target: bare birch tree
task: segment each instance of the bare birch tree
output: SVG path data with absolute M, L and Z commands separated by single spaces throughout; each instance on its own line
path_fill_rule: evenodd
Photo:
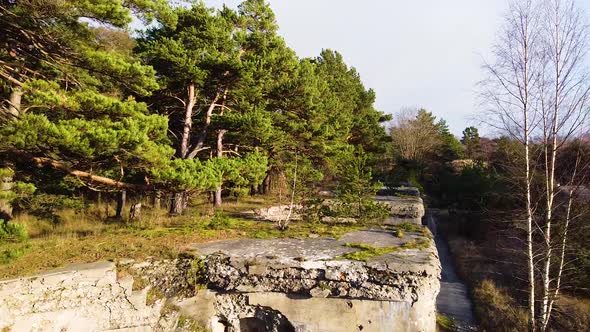
M 533 221 L 531 151 L 531 134 L 536 127 L 537 123 L 534 110 L 536 106 L 536 88 L 539 77 L 539 69 L 541 65 L 539 48 L 538 21 L 533 0 L 512 2 L 497 43 L 494 47 L 495 62 L 483 65 L 489 78 L 482 82 L 484 100 L 487 104 L 490 117 L 490 125 L 504 132 L 521 143 L 525 158 L 522 166 L 524 178 L 524 191 L 525 200 L 524 213 L 526 220 L 526 252 L 527 260 L 530 326 L 531 331 L 535 331 L 535 271 L 533 243 L 534 226 Z
M 589 84 L 589 76 L 584 63 L 588 45 L 588 27 L 581 12 L 573 0 L 544 0 L 542 4 L 543 13 L 540 28 L 542 55 L 545 61 L 542 75 L 543 79 L 539 81 L 542 101 L 544 163 L 545 185 L 545 206 L 543 234 L 545 245 L 544 260 L 542 270 L 542 279 L 543 291 L 540 312 L 540 328 L 544 332 L 547 328 L 552 308 L 550 304 L 551 294 L 560 292 L 557 288 L 552 289 L 551 266 L 553 255 L 553 245 L 552 230 L 554 223 L 555 198 L 557 190 L 555 181 L 558 152 L 563 145 L 567 143 L 569 139 L 578 135 L 585 122 L 587 115 Z M 555 287 L 560 287 L 556 281 Z
M 552 233 L 557 221 L 555 198 L 559 190 L 556 181 L 556 175 L 569 170 L 557 170 L 560 149 L 573 138 L 581 135 L 588 116 L 590 77 L 584 66 L 588 44 L 588 26 L 581 11 L 576 7 L 574 0 L 515 1 L 511 4 L 499 41 L 494 50 L 495 62 L 484 66 L 489 78 L 483 82 L 485 100 L 489 106 L 490 124 L 497 129 L 522 142 L 524 158 L 523 166 L 525 179 L 523 189 L 526 200 L 524 208 L 526 216 L 526 251 L 528 266 L 530 330 L 547 330 L 555 299 L 559 293 L 562 282 L 563 256 L 567 246 L 567 230 L 569 226 L 573 193 L 570 192 L 561 242 Z M 534 173 L 543 174 L 544 180 L 542 184 L 533 183 Z M 561 253 L 557 269 L 554 265 L 556 258 L 554 253 L 556 246 Z M 536 307 L 536 284 L 541 286 L 539 297 L 540 306 Z M 543 155 L 531 156 L 533 143 Z M 541 259 L 537 267 L 537 254 Z M 536 238 L 540 239 L 540 243 L 535 243 Z M 538 186 L 544 190 L 534 190 Z

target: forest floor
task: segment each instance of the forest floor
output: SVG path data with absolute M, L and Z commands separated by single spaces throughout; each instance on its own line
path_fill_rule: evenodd
M 215 210 L 208 204 L 204 203 L 190 207 L 184 216 L 169 216 L 167 211 L 143 208 L 141 220 L 134 222 L 126 222 L 105 218 L 105 212 L 95 207 L 84 211 L 67 210 L 58 212 L 60 222 L 56 223 L 25 214 L 18 215 L 13 221 L 25 225 L 28 233 L 28 239 L 20 242 L 3 243 L 0 249 L 0 279 L 32 274 L 72 263 L 80 263 L 128 258 L 139 260 L 150 257 L 163 258 L 174 258 L 190 244 L 226 239 L 290 237 L 303 238 L 311 235 L 337 237 L 349 231 L 367 227 L 361 224 L 347 225 L 330 225 L 318 223 L 293 222 L 285 232 L 278 229 L 276 223 L 253 220 L 242 216 L 242 212 L 277 203 L 266 197 L 252 197 L 239 202 L 226 202 L 222 209 Z

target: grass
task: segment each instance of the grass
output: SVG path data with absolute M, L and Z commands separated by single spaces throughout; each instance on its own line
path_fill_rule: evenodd
M 181 315 L 178 320 L 178 327 L 182 329 L 182 331 L 199 332 L 206 332 L 210 331 L 210 330 L 203 326 L 195 320 L 189 317 L 182 315 Z
M 150 306 L 154 305 L 157 302 L 165 298 L 165 296 L 162 292 L 162 291 L 155 287 L 151 287 L 148 291 L 146 297 L 146 304 Z
M 528 314 L 525 307 L 519 305 L 506 289 L 498 286 L 492 281 L 486 278 L 474 288 L 473 294 L 475 305 L 475 310 L 480 320 L 482 326 L 485 330 L 494 331 L 526 331 L 528 326 Z
M 28 240 L 19 242 L 3 242 L 0 246 L 0 279 L 32 274 L 74 263 L 85 263 L 103 260 L 115 261 L 122 258 L 129 258 L 141 261 L 149 257 L 160 258 L 174 258 L 192 244 L 226 239 L 249 238 L 265 239 L 274 238 L 307 238 L 311 236 L 333 237 L 337 239 L 345 233 L 356 230 L 380 227 L 373 223 L 341 224 L 310 223 L 294 220 L 285 231 L 280 231 L 273 222 L 262 222 L 242 217 L 243 211 L 275 204 L 275 198 L 253 197 L 239 201 L 227 201 L 221 209 L 215 210 L 205 201 L 198 202 L 189 209 L 185 215 L 172 217 L 164 210 L 151 209 L 145 205 L 140 220 L 132 223 L 106 218 L 108 210 L 112 215 L 113 207 L 90 207 L 82 211 L 66 210 L 57 212 L 59 223 L 25 214 L 19 215 L 13 222 L 23 225 L 28 235 Z M 347 254 L 345 259 L 365 260 L 384 253 L 404 249 L 424 247 L 422 242 L 411 241 L 402 246 L 391 248 L 360 248 L 359 252 Z M 403 238 L 407 233 L 430 234 L 423 226 L 410 224 L 404 224 L 393 226 L 384 226 L 380 228 L 396 232 L 396 237 Z
M 428 238 L 432 238 L 432 235 L 428 228 L 421 225 L 406 222 L 401 224 L 387 226 L 386 229 L 396 232 L 398 235 L 398 237 L 403 237 L 404 232 L 413 233 L 417 233 L 422 235 Z
M 186 215 L 173 217 L 168 216 L 167 211 L 151 209 L 144 207 L 140 221 L 128 223 L 105 218 L 102 209 L 88 209 L 82 212 L 67 210 L 59 212 L 59 223 L 41 219 L 25 214 L 18 216 L 13 221 L 25 226 L 30 240 L 19 243 L 15 242 L 3 243 L 0 247 L 0 279 L 32 274 L 74 263 L 83 263 L 104 260 L 115 261 L 122 258 L 129 258 L 140 260 L 150 257 L 161 258 L 174 258 L 191 244 L 225 239 L 246 238 L 257 238 L 261 239 L 281 237 L 306 238 L 313 234 L 337 238 L 347 232 L 367 227 L 362 225 L 329 225 L 317 223 L 292 222 L 287 230 L 281 232 L 273 222 L 261 222 L 240 217 L 240 211 L 271 204 L 273 200 L 267 201 L 259 197 L 239 202 L 229 202 L 216 212 L 208 205 L 197 205 L 188 210 Z
M 453 319 L 444 315 L 436 313 L 436 320 L 437 326 L 439 331 L 446 332 L 454 331 L 456 328 L 455 323 Z
M 374 247 L 366 244 L 358 243 L 349 243 L 345 246 L 349 248 L 361 249 L 357 251 L 344 254 L 339 258 L 344 259 L 362 261 L 367 261 L 368 259 L 390 253 L 395 251 L 400 250 L 400 247 Z

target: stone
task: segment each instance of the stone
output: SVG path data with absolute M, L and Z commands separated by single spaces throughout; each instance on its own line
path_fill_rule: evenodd
M 216 315 L 207 319 L 209 327 L 222 321 L 237 330 L 253 321 L 241 321 L 231 315 L 254 319 L 258 304 L 270 310 L 264 314 L 287 320 L 296 331 L 351 331 L 350 326 L 363 325 L 365 331 L 435 331 L 435 300 L 440 287 L 440 265 L 433 241 L 422 234 L 409 232 L 402 238 L 397 237 L 394 232 L 378 229 L 370 229 L 346 233 L 338 239 L 328 238 L 284 239 L 249 239 L 229 240 L 194 245 L 190 248 L 205 261 L 208 284 L 213 295 L 208 298 L 216 309 Z M 343 259 L 343 255 L 360 250 L 345 245 L 349 243 L 361 243 L 376 247 L 401 247 L 410 241 L 424 241 L 428 245 L 423 249 L 402 249 L 361 261 Z M 227 296 L 236 296 L 249 306 L 249 310 L 233 301 L 232 309 L 215 303 L 222 301 L 227 304 Z M 332 314 L 343 319 L 323 319 L 326 308 L 330 308 Z M 268 327 L 265 331 L 274 331 L 276 327 L 258 324 Z M 230 310 L 239 310 L 237 314 Z
M 132 264 L 136 262 L 135 261 L 134 259 L 126 258 L 122 258 L 118 260 L 117 263 L 118 266 L 127 266 Z
M 32 276 L 0 281 L 0 329 L 6 328 L 13 332 L 24 331 L 91 331 L 125 329 L 143 330 L 154 328 L 159 325 L 161 305 L 148 306 L 145 302 L 145 294 L 142 302 L 131 301 L 134 293 L 131 289 L 132 282 L 127 278 L 117 279 L 115 263 L 109 262 L 98 262 L 89 264 L 78 264 Z
M 318 287 L 316 287 L 310 290 L 310 294 L 312 297 L 321 298 L 327 298 L 331 293 L 330 289 Z
M 286 220 L 287 216 L 289 215 L 290 205 L 278 205 L 264 208 L 256 209 L 253 211 L 256 218 L 262 220 L 277 222 L 279 221 Z M 300 212 L 303 207 L 300 205 L 294 205 L 290 216 L 290 220 L 301 220 L 301 216 Z
M 384 222 L 387 224 L 395 224 L 408 222 L 420 225 L 422 224 L 422 218 L 425 213 L 423 202 L 420 197 L 406 196 L 402 197 L 394 196 L 376 196 L 375 201 L 378 203 L 387 205 L 390 209 L 390 217 Z
M 191 245 L 190 252 L 168 260 L 148 259 L 142 262 L 125 259 L 118 260 L 119 274 L 115 262 L 101 262 L 74 265 L 32 276 L 0 281 L 0 330 L 21 331 L 184 331 L 178 324 L 180 317 L 189 318 L 214 332 L 233 331 L 291 331 L 304 332 L 327 331 L 384 331 L 435 332 L 435 302 L 440 286 L 440 265 L 436 248 L 431 238 L 422 232 L 408 232 L 402 237 L 381 228 L 349 232 L 337 239 L 314 236 L 302 239 L 238 239 Z M 417 222 L 423 213 L 422 200 L 415 196 L 405 197 L 389 196 L 380 199 L 391 206 L 392 215 Z M 345 255 L 362 249 L 346 244 L 362 244 L 378 248 L 390 247 L 398 249 L 360 261 L 345 259 Z M 150 305 L 145 302 L 151 289 L 165 297 L 151 298 Z M 205 282 L 208 289 L 197 287 L 196 282 Z M 410 242 L 424 244 L 414 250 Z

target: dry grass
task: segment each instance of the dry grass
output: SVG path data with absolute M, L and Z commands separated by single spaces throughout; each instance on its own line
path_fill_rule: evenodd
M 82 263 L 103 260 L 115 260 L 123 258 L 144 259 L 148 257 L 171 258 L 186 250 L 188 245 L 216 240 L 247 237 L 256 238 L 291 237 L 308 237 L 311 233 L 323 236 L 338 237 L 346 232 L 363 227 L 363 225 L 330 225 L 293 222 L 286 231 L 280 231 L 274 223 L 263 222 L 241 218 L 238 212 L 272 204 L 273 200 L 255 198 L 238 202 L 229 202 L 220 210 L 216 212 L 208 205 L 196 205 L 189 209 L 186 215 L 173 217 L 169 216 L 165 210 L 143 209 L 141 220 L 131 223 L 107 219 L 95 207 L 82 212 L 68 210 L 59 212 L 60 222 L 56 223 L 24 214 L 17 217 L 14 221 L 26 225 L 30 240 L 19 243 L 4 243 L 1 251 L 7 253 L 4 263 L 0 262 L 0 279 L 32 274 L 45 270 L 59 267 L 72 263 Z
M 501 332 L 526 331 L 528 324 L 528 315 L 526 310 L 518 305 L 505 289 L 498 287 L 492 280 L 484 280 L 473 290 L 476 312 L 480 320 L 481 328 L 485 331 L 497 331 Z
M 448 243 L 454 258 L 457 271 L 471 287 L 476 312 L 483 331 L 527 331 L 528 314 L 523 289 L 527 286 L 516 278 L 516 273 L 523 273 L 522 267 L 523 254 L 506 235 L 493 233 L 487 234 L 486 238 L 475 241 L 457 235 L 457 231 L 445 223 Z M 550 324 L 549 331 L 583 331 L 590 332 L 590 299 L 576 298 L 562 294 L 557 300 Z
M 559 297 L 556 303 L 553 326 L 556 331 L 569 331 L 590 332 L 590 299 L 576 298 L 563 295 Z

